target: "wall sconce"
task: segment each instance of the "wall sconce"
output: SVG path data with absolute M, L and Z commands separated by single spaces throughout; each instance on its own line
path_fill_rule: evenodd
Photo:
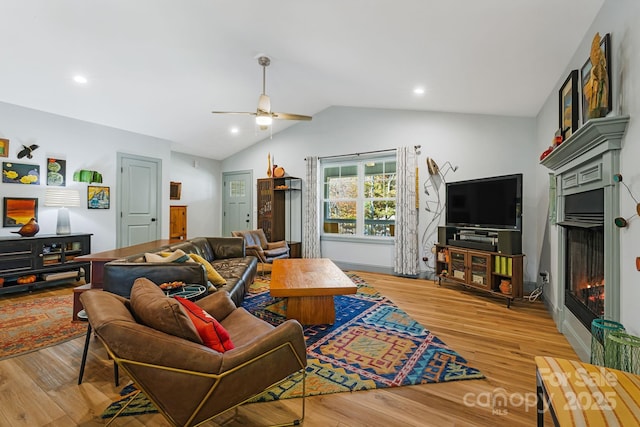
M 71 234 L 71 232 L 68 207 L 75 207 L 80 206 L 80 197 L 79 190 L 59 188 L 47 188 L 45 196 L 45 206 L 59 207 L 57 221 L 56 234 L 61 235 L 66 235 Z

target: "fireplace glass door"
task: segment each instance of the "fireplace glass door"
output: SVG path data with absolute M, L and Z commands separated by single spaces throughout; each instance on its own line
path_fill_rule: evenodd
M 567 227 L 566 270 L 566 292 L 565 304 L 588 329 L 593 319 L 604 316 L 604 300 L 605 296 L 604 279 L 604 233 L 602 227 L 589 228 L 573 227 Z

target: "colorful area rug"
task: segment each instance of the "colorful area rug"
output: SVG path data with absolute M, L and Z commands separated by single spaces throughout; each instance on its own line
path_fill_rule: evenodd
M 41 297 L 27 302 L 19 302 L 13 303 L 9 300 L 2 301 L 0 305 L 0 360 L 58 344 L 85 334 L 87 329 L 86 323 L 78 322 L 72 322 L 72 312 L 73 296 L 69 290 L 69 295 Z
M 307 349 L 307 373 L 306 390 L 308 395 L 315 395 L 380 388 L 460 380 L 484 378 L 482 374 L 458 354 L 357 275 L 348 274 L 358 288 L 355 295 L 335 296 L 336 322 L 332 325 L 315 325 L 305 327 L 304 332 Z M 244 307 L 258 317 L 274 325 L 282 323 L 286 318 L 286 299 L 270 297 L 267 285 L 256 282 L 244 302 Z M 256 400 L 265 401 L 302 396 L 301 377 L 271 389 Z
M 410 385 L 485 378 L 478 370 L 470 366 L 467 361 L 403 311 L 356 275 L 348 275 L 358 287 L 357 294 L 335 297 L 337 319 L 334 325 L 315 325 L 304 328 L 308 359 L 306 386 L 307 395 L 317 395 Z M 269 294 L 269 277 L 256 279 L 244 301 L 243 307 L 258 317 L 276 326 L 285 321 L 286 299 L 272 298 Z M 302 396 L 302 378 L 298 375 L 266 392 L 254 401 L 268 401 Z M 129 415 L 152 412 L 155 408 L 145 399 L 140 400 L 141 392 L 136 401 L 134 407 L 125 411 Z M 111 405 L 103 415 L 105 419 L 115 413 L 128 399 L 125 395 L 132 391 L 126 387 L 121 393 L 124 397 Z

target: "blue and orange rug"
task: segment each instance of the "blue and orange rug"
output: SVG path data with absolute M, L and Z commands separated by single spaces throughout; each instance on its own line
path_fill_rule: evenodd
M 315 325 L 305 327 L 304 334 L 306 339 L 308 364 L 306 386 L 307 395 L 315 395 L 409 385 L 484 378 L 480 371 L 470 366 L 467 361 L 429 331 L 355 274 L 348 274 L 358 288 L 356 295 L 335 296 L 336 323 L 332 325 Z M 270 297 L 268 290 L 268 278 L 255 281 L 242 306 L 258 317 L 274 325 L 282 323 L 286 318 L 286 299 Z M 301 379 L 298 375 L 290 381 L 273 388 L 257 400 L 267 401 L 301 396 Z
M 83 322 L 72 322 L 73 306 L 73 296 L 70 289 L 69 294 L 60 296 L 45 296 L 27 299 L 20 295 L 13 297 L 5 297 L 0 303 L 0 360 L 21 355 L 29 352 L 38 350 L 70 340 L 86 334 L 87 324 Z
M 335 296 L 336 322 L 332 325 L 317 325 L 305 327 L 304 332 L 307 348 L 307 362 L 306 392 L 308 396 L 410 385 L 485 378 L 481 373 L 424 327 L 356 275 L 348 274 L 358 288 L 356 295 Z M 269 276 L 255 280 L 242 306 L 256 316 L 276 326 L 285 321 L 286 299 L 269 296 Z M 300 397 L 302 393 L 301 375 L 293 375 L 290 379 L 272 388 L 253 401 L 258 402 Z M 141 392 L 132 404 L 120 415 L 134 415 L 157 411 Z M 123 397 L 109 406 L 101 416 L 108 419 L 128 400 L 128 394 L 136 389 L 128 385 L 121 393 Z

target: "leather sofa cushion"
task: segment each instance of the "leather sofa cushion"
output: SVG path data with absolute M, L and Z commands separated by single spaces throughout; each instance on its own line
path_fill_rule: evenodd
M 205 259 L 210 262 L 215 259 L 214 253 L 209 241 L 204 237 L 198 237 L 189 240 L 198 250 L 198 255 L 202 256 Z
M 213 284 L 217 286 L 225 285 L 226 281 L 207 260 L 200 256 L 196 254 L 189 254 L 189 256 L 192 260 L 201 264 L 204 266 L 207 273 L 207 277 L 209 281 Z
M 173 298 L 166 296 L 162 290 L 153 282 L 145 278 L 137 278 L 131 290 L 131 296 L 130 300 L 132 312 L 139 322 L 152 328 L 174 336 L 180 337 L 197 343 L 202 344 L 203 342 L 191 319 L 181 304 Z

